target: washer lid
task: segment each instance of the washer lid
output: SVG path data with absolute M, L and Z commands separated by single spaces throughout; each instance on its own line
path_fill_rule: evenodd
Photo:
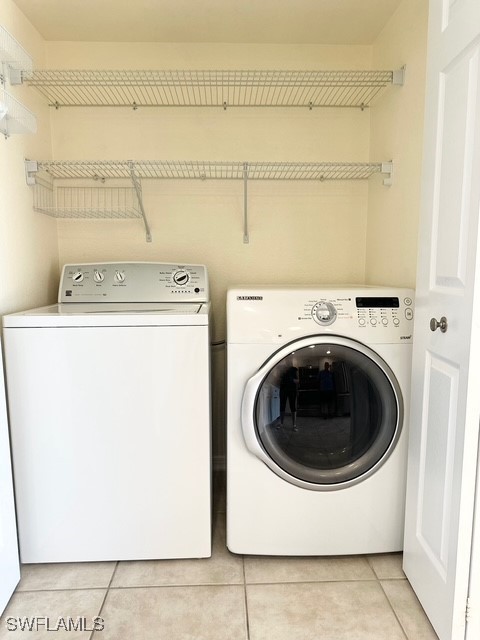
M 42 307 L 4 316 L 3 323 L 5 328 L 46 327 L 77 327 L 100 326 L 159 326 L 208 325 L 209 303 L 183 303 L 85 303 L 55 304 L 50 306 Z

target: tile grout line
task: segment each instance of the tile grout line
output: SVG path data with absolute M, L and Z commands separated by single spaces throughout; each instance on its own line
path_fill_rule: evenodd
M 19 594 L 28 593 L 59 592 L 103 590 L 101 589 L 114 590 L 141 589 L 172 588 L 197 587 L 206 587 L 243 586 L 244 584 L 248 586 L 274 586 L 278 584 L 321 584 L 354 583 L 379 582 L 383 580 L 402 582 L 407 578 L 393 577 L 354 579 L 335 579 L 324 580 L 320 579 L 314 580 L 295 580 L 291 581 L 287 580 L 258 582 L 246 582 L 245 573 L 244 571 L 243 580 L 235 582 L 207 582 L 168 584 L 170 583 L 123 585 L 111 586 L 111 583 L 107 586 L 75 587 L 31 589 L 15 592 Z
M 270 581 L 248 582 L 247 584 L 251 586 L 273 586 L 281 584 L 290 585 L 298 584 L 298 585 L 321 584 L 336 584 L 343 583 L 347 584 L 379 582 L 379 579 L 375 576 L 371 578 L 357 579 L 353 578 L 339 579 L 329 579 L 327 580 L 323 579 L 301 580 L 288 580 Z M 401 580 L 400 578 L 391 580 Z
M 388 595 L 383 587 L 382 580 L 379 579 L 378 582 L 381 589 L 393 613 L 395 618 L 400 626 L 401 630 L 404 635 L 406 640 L 409 640 L 408 635 L 405 629 L 396 612 L 394 607 L 389 598 Z
M 100 617 L 103 611 L 108 594 L 113 580 L 119 564 L 119 560 L 116 563 L 109 582 L 106 589 L 104 597 L 102 601 L 98 615 L 98 617 Z M 93 640 L 95 632 L 93 629 L 89 637 L 89 640 Z
M 247 587 L 245 571 L 245 557 L 246 556 L 242 555 L 242 559 L 243 581 L 244 593 L 245 613 L 246 633 L 247 631 L 246 638 L 248 640 L 250 640 L 250 629 L 248 609 Z

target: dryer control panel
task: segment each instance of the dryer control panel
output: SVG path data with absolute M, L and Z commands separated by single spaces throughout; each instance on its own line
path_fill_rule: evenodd
M 229 342 L 285 344 L 301 337 L 319 334 L 332 334 L 349 337 L 368 344 L 381 344 L 385 343 L 400 344 L 411 343 L 413 338 L 414 312 L 414 290 L 406 288 L 353 285 L 346 287 L 327 286 L 319 287 L 282 285 L 278 286 L 263 285 L 255 287 L 237 287 L 229 289 L 227 296 L 227 330 Z
M 207 272 L 205 265 L 199 265 L 168 263 L 133 262 L 115 263 L 94 263 L 66 264 L 63 268 L 59 290 L 58 303 L 87 302 L 128 302 L 132 303 L 145 302 L 209 302 L 209 296 Z
M 334 323 L 338 317 L 350 319 L 359 327 L 399 327 L 402 320 L 413 321 L 413 298 L 409 296 L 362 296 L 337 297 L 332 299 L 326 298 L 315 302 L 311 308 L 311 316 L 319 325 L 328 326 Z M 307 303 L 307 308 L 311 305 Z

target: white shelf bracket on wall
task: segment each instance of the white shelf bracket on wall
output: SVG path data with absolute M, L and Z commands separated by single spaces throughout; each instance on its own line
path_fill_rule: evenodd
M 151 233 L 148 222 L 146 216 L 143 204 L 141 182 L 139 176 L 135 172 L 134 163 L 130 161 L 129 163 L 130 177 L 134 188 L 136 193 L 138 204 L 145 227 L 146 237 L 146 242 L 152 242 L 152 238 Z
M 33 160 L 26 159 L 25 164 L 26 184 L 29 186 L 34 186 L 36 183 L 36 174 L 38 171 L 38 162 Z
M 383 181 L 383 185 L 386 186 L 392 186 L 393 184 L 393 173 L 394 169 L 393 165 L 393 161 L 389 161 L 391 162 L 385 162 L 381 163 L 381 173 L 386 175 L 386 176 Z
M 393 71 L 392 79 L 392 83 L 393 85 L 402 86 L 405 84 L 405 79 L 406 67 L 405 65 L 398 69 Z

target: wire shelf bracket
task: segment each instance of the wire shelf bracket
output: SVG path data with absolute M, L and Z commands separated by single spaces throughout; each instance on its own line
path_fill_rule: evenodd
M 382 174 L 385 187 L 393 185 L 394 161 L 384 162 L 347 163 L 335 162 L 268 162 L 174 161 L 45 161 L 25 160 L 26 183 L 34 188 L 34 210 L 58 217 L 95 218 L 141 218 L 144 224 L 147 242 L 151 242 L 152 238 L 143 203 L 141 180 L 148 179 L 175 180 L 235 180 L 243 182 L 243 242 L 247 245 L 250 241 L 248 219 L 248 184 L 249 180 L 262 181 L 296 181 L 365 180 L 376 174 Z M 70 179 L 93 181 L 102 186 L 54 187 L 55 180 L 66 180 Z M 103 186 L 108 179 L 118 183 L 118 179 L 130 181 L 132 188 Z
M 390 85 L 403 85 L 405 68 L 393 71 L 365 70 L 342 71 L 310 70 L 285 71 L 281 70 L 26 70 L 21 72 L 21 80 L 41 93 L 47 100 L 49 105 L 56 108 L 81 106 L 102 107 L 129 107 L 136 110 L 140 107 L 218 107 L 225 110 L 230 107 L 298 107 L 312 110 L 317 107 L 353 107 L 365 109 Z
M 142 218 L 144 223 L 146 235 L 146 242 L 152 242 L 152 237 L 149 225 L 146 216 L 143 204 L 141 183 L 140 179 L 136 173 L 133 162 L 130 162 L 130 176 L 136 195 Z

